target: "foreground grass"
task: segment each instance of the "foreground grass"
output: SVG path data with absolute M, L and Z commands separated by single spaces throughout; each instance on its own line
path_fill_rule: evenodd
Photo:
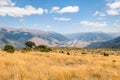
M 120 56 L 112 55 L 111 55 L 108 57 L 102 56 L 104 55 L 92 54 L 81 54 L 77 53 L 80 55 L 70 55 L 60 54 L 53 52 L 46 53 L 42 52 L 30 52 L 24 53 L 20 52 L 16 52 L 12 54 L 9 54 L 5 52 L 1 51 L 0 52 L 0 80 L 120 80 Z

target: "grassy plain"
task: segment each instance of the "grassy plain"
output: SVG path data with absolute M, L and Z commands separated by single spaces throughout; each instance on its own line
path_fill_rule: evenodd
M 1 51 L 0 52 L 0 80 L 120 80 L 120 52 L 119 50 L 103 49 L 79 49 L 59 48 L 61 49 L 57 48 L 53 50 L 55 51 L 49 52 L 40 52 L 30 51 L 32 52 L 17 51 L 14 53 L 8 53 Z M 109 54 L 109 56 L 105 56 L 102 54 L 107 53 Z M 67 54 L 68 53 L 70 54 Z

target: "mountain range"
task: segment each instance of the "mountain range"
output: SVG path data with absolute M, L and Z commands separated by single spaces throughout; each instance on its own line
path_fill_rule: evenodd
M 45 44 L 43 45 L 52 46 L 56 46 L 62 42 L 69 40 L 68 38 L 58 33 L 54 32 L 47 32 L 39 30 L 29 29 L 25 29 L 19 28 L 21 29 L 15 28 L 0 28 L 0 47 L 2 48 L 4 45 L 9 44 L 14 45 L 14 47 L 19 48 L 24 47 L 24 43 L 27 41 L 32 41 L 36 43 L 36 45 Z
M 112 33 L 98 32 L 86 32 L 82 33 L 76 33 L 65 35 L 73 41 L 70 41 L 72 45 L 70 46 L 74 47 L 89 48 L 95 48 L 99 46 L 101 46 L 102 43 L 106 42 L 115 38 L 119 36 L 120 34 L 120 33 Z
M 105 46 L 106 48 L 109 44 L 109 43 L 113 44 L 118 41 L 120 41 L 120 39 L 118 38 L 120 33 L 112 33 L 96 32 L 91 32 L 77 33 L 69 34 L 65 35 L 58 33 L 50 31 L 45 31 L 33 29 L 29 29 L 17 28 L 0 28 L 0 48 L 3 48 L 6 44 L 10 44 L 14 46 L 16 48 L 20 48 L 24 47 L 24 43 L 27 41 L 32 41 L 36 43 L 36 45 L 41 45 L 41 44 L 53 47 L 55 46 L 60 47 L 78 47 L 80 48 L 91 47 L 89 48 L 94 47 L 105 47 L 100 45 L 106 44 Z M 111 40 L 114 39 L 117 38 L 117 40 Z
M 99 44 L 101 45 L 97 47 L 102 48 L 120 48 L 120 37 L 118 37 L 114 39 L 103 43 L 101 44 Z

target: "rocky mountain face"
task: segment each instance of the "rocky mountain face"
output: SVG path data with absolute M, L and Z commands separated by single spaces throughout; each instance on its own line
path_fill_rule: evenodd
M 60 42 L 68 41 L 69 39 L 63 35 L 60 34 L 55 32 L 46 32 L 38 30 L 28 29 L 21 29 L 7 28 L 0 28 L 0 46 L 2 49 L 4 45 L 9 44 L 14 45 L 14 47 L 19 48 L 23 47 L 25 42 L 30 40 L 31 41 L 35 42 L 37 46 L 38 45 L 43 44 L 49 46 L 56 46 L 60 44 L 62 43 Z
M 24 43 L 27 41 L 32 41 L 36 43 L 36 45 L 41 45 L 41 44 L 54 47 L 54 46 L 61 47 L 67 47 L 65 46 L 72 47 L 76 47 L 83 48 L 87 47 L 88 48 L 92 48 L 96 47 L 101 46 L 102 43 L 105 42 L 109 41 L 119 36 L 119 34 L 117 33 L 110 33 L 96 32 L 92 32 L 80 33 L 76 33 L 72 34 L 64 35 L 54 32 L 49 32 L 49 31 L 47 32 L 39 30 L 31 29 L 15 28 L 0 28 L 0 48 L 3 48 L 5 44 L 10 44 L 17 48 L 21 48 L 24 47 Z M 118 35 L 113 35 L 116 34 Z

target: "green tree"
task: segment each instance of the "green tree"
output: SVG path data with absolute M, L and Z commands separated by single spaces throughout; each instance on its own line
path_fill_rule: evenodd
M 5 45 L 3 50 L 8 52 L 9 53 L 13 53 L 15 50 L 13 46 L 11 45 Z
M 34 42 L 30 41 L 26 41 L 28 42 L 25 42 L 25 46 L 29 48 L 34 48 L 36 46 Z

